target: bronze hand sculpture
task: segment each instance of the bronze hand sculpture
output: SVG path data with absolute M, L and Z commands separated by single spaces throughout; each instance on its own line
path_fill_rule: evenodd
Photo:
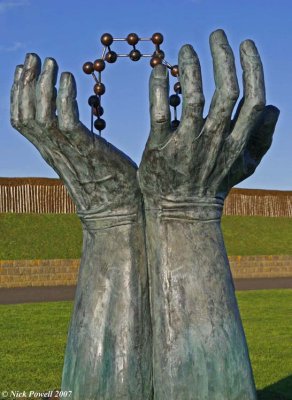
M 57 97 L 55 91 L 57 68 L 55 60 L 47 59 L 40 75 L 40 59 L 35 55 L 28 55 L 24 66 L 17 68 L 12 93 L 11 117 L 12 125 L 31 141 L 60 176 L 76 204 L 83 226 L 84 244 L 74 309 L 68 337 L 62 383 L 62 390 L 72 390 L 72 399 L 116 400 L 120 399 L 193 400 L 254 400 L 256 393 L 246 343 L 238 309 L 220 225 L 223 203 L 231 187 L 251 175 L 270 146 L 279 111 L 274 106 L 266 106 L 262 64 L 253 41 L 244 41 L 241 47 L 244 87 L 244 97 L 233 120 L 231 115 L 239 94 L 233 54 L 223 31 L 218 29 L 210 37 L 216 88 L 207 118 L 203 118 L 204 99 L 199 59 L 191 46 L 183 46 L 179 55 L 179 66 L 183 100 L 181 123 L 176 130 L 171 129 L 168 96 L 168 74 L 165 66 L 159 65 L 153 69 L 150 81 L 150 100 L 151 130 L 138 173 L 135 164 L 126 156 L 103 139 L 92 135 L 79 121 L 74 78 L 70 73 L 62 74 Z
M 230 117 L 239 94 L 233 54 L 223 30 L 217 30 L 210 37 L 216 88 L 207 118 L 203 118 L 204 99 L 199 59 L 190 45 L 183 46 L 179 55 L 179 67 L 183 101 L 181 123 L 175 131 L 171 130 L 168 101 L 168 73 L 164 66 L 155 67 L 150 80 L 151 131 L 139 170 L 139 178 L 145 204 L 147 253 L 149 268 L 153 337 L 153 381 L 155 398 L 159 399 L 206 400 L 251 400 L 257 398 L 245 339 L 235 296 L 233 283 L 220 225 L 224 199 L 233 185 L 251 175 L 269 147 L 279 112 L 274 106 L 265 107 L 265 94 L 262 64 L 254 43 L 248 40 L 242 43 L 240 51 L 244 85 L 244 99 L 233 122 Z
M 147 270 L 142 209 L 142 198 L 136 175 L 137 167 L 128 157 L 100 137 L 92 136 L 90 132 L 79 120 L 76 98 L 76 86 L 73 76 L 68 73 L 61 74 L 60 85 L 57 96 L 55 86 L 57 75 L 57 63 L 52 59 L 46 59 L 40 74 L 40 59 L 36 54 L 29 54 L 26 59 L 24 66 L 17 66 L 11 99 L 11 121 L 13 126 L 32 142 L 64 182 L 77 208 L 83 227 L 83 250 L 74 308 L 68 336 L 62 380 L 62 390 L 72 390 L 72 399 L 150 399 L 152 395 L 151 325 L 150 321 Z

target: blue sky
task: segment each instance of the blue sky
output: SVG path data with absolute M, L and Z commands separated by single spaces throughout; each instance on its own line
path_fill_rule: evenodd
M 247 38 L 254 39 L 260 52 L 264 66 L 268 104 L 275 104 L 281 111 L 272 147 L 253 176 L 242 183 L 239 187 L 292 190 L 292 139 L 292 4 L 291 0 L 247 0 L 243 1 L 189 0 L 104 1 L 44 0 L 0 0 L 0 176 L 33 176 L 56 177 L 55 172 L 49 167 L 30 143 L 10 126 L 9 115 L 9 99 L 15 66 L 23 63 L 26 52 L 35 52 L 43 59 L 48 56 L 54 57 L 59 65 L 59 71 L 71 71 L 76 77 L 81 121 L 89 127 L 90 115 L 87 100 L 92 93 L 93 80 L 82 72 L 83 62 L 101 57 L 102 47 L 99 40 L 102 33 L 109 32 L 116 37 L 124 37 L 132 31 L 143 37 L 148 37 L 157 31 L 163 33 L 165 39 L 162 48 L 166 54 L 166 59 L 172 64 L 177 63 L 177 54 L 182 44 L 191 43 L 200 57 L 206 101 L 205 113 L 207 113 L 214 86 L 208 39 L 211 32 L 218 28 L 224 29 L 235 54 L 239 81 L 241 81 L 241 68 L 239 62 L 239 44 Z M 127 59 L 119 59 L 115 64 L 107 65 L 103 78 L 107 91 L 103 99 L 107 124 L 104 137 L 128 154 L 138 164 L 149 132 L 148 80 L 151 69 L 147 58 L 134 63 Z M 138 48 L 145 52 L 153 51 L 151 43 L 143 43 Z M 121 44 L 115 48 L 123 53 L 127 46 Z

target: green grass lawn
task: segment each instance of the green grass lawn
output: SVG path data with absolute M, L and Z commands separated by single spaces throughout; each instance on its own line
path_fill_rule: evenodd
M 82 243 L 82 236 L 81 225 L 76 215 L 72 214 L 0 214 L 0 259 L 4 260 L 15 259 L 41 259 L 64 258 L 80 258 Z M 261 255 L 292 254 L 292 222 L 290 218 L 254 217 L 224 216 L 222 223 L 227 250 L 229 255 Z
M 292 254 L 292 219 L 290 218 L 255 217 L 243 216 L 224 216 L 222 222 L 223 232 L 228 255 L 269 255 Z
M 1 338 L 0 357 L 0 393 L 4 390 L 28 390 L 42 391 L 60 387 L 62 366 L 68 325 L 73 302 L 54 302 L 50 303 L 42 303 L 15 305 L 8 306 L 0 305 L 0 334 Z M 248 342 L 257 388 L 259 392 L 259 400 L 292 400 L 292 326 L 291 322 L 292 308 L 292 290 L 271 290 L 269 291 L 256 291 L 238 292 L 237 295 Z
M 79 258 L 81 254 L 82 244 L 82 231 L 81 224 L 78 218 L 75 214 L 14 214 L 10 213 L 4 214 L 0 214 L 0 259 L 4 260 L 17 259 L 32 259 Z
M 237 292 L 238 301 L 249 348 L 252 365 L 256 382 L 257 389 L 261 390 L 259 400 L 292 400 L 292 325 L 291 321 L 292 313 L 292 290 L 288 290 L 268 290 Z

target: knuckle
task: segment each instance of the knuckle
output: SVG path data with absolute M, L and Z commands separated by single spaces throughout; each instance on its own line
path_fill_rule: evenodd
M 238 81 L 233 81 L 235 82 L 232 82 L 229 88 L 228 92 L 228 96 L 233 100 L 237 100 L 238 98 L 240 93 L 239 88 L 237 82 Z
M 200 105 L 200 106 L 204 105 L 205 101 L 204 95 L 201 93 L 196 93 L 193 97 L 193 103 L 196 105 Z
M 163 124 L 163 123 L 167 122 L 168 119 L 166 115 L 164 114 L 156 114 L 154 117 L 154 122 L 159 124 Z
M 264 99 L 261 97 L 253 97 L 255 98 L 250 98 L 247 100 L 247 104 L 250 109 L 254 111 L 262 111 L 265 106 L 265 99 Z
M 229 77 L 229 79 L 226 79 L 222 86 L 218 90 L 218 95 L 222 98 L 228 99 L 231 101 L 237 101 L 238 98 L 240 93 L 238 85 L 236 80 Z

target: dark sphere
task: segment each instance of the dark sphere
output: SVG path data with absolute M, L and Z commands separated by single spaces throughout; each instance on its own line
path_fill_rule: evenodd
M 104 114 L 104 110 L 102 106 L 101 108 L 100 104 L 99 106 L 93 108 L 93 114 L 98 117 L 102 116 Z
M 99 131 L 103 130 L 106 126 L 106 124 L 105 120 L 104 120 L 100 118 L 99 118 L 95 120 L 94 125 L 95 129 Z
M 107 33 L 106 33 L 102 35 L 100 41 L 101 39 L 101 43 L 105 46 L 110 46 L 113 42 L 113 36 L 111 34 Z
M 155 33 L 153 34 L 151 39 L 154 44 L 160 45 L 163 41 L 163 35 L 160 33 Z
M 159 57 L 155 56 L 151 58 L 150 63 L 151 67 L 153 67 L 153 68 L 157 65 L 162 63 L 162 59 Z
M 176 82 L 174 86 L 174 90 L 177 94 L 181 94 L 181 86 L 180 82 Z
M 173 107 L 177 107 L 180 103 L 181 102 L 180 97 L 176 94 L 174 94 L 170 96 L 169 100 L 169 104 Z
M 174 129 L 175 129 L 179 126 L 180 122 L 179 120 L 173 120 L 171 123 L 171 128 Z
M 156 50 L 153 54 L 154 58 L 156 56 L 162 59 L 164 59 L 165 55 L 164 51 L 163 51 L 159 49 L 160 50 Z
M 178 65 L 175 65 L 171 67 L 171 72 L 172 76 L 177 77 L 179 74 L 179 69 Z
M 89 97 L 88 102 L 89 106 L 92 107 L 98 107 L 100 103 L 100 102 L 99 98 L 95 95 L 93 95 Z
M 105 56 L 105 60 L 109 63 L 114 63 L 117 59 L 117 53 L 113 51 L 108 51 L 110 52 L 107 52 Z
M 84 73 L 88 74 L 92 74 L 94 71 L 93 63 L 91 62 L 86 62 L 85 64 L 84 62 L 83 69 Z
M 94 86 L 94 90 L 95 94 L 100 96 L 104 94 L 105 92 L 105 85 L 103 83 L 99 82 L 100 83 L 96 83 Z
M 141 56 L 142 56 L 140 51 L 135 49 L 136 50 L 132 50 L 129 54 L 129 56 L 132 61 L 136 61 L 140 60 Z
M 130 33 L 127 37 L 126 39 L 128 44 L 133 46 L 137 44 L 139 42 L 139 38 L 137 34 L 135 33 Z
M 103 59 L 98 59 L 94 61 L 93 66 L 94 70 L 98 72 L 100 72 L 104 70 L 106 65 Z

